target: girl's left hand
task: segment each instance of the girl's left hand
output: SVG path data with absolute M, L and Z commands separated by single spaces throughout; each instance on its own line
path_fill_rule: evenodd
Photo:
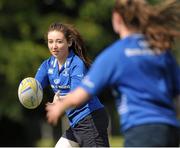
M 60 117 L 64 114 L 64 110 L 62 110 L 63 106 L 63 102 L 62 104 L 61 100 L 57 101 L 56 101 L 52 103 L 48 103 L 46 104 L 46 108 L 45 108 L 47 112 L 46 115 L 47 119 L 49 123 L 55 125 L 57 124 Z

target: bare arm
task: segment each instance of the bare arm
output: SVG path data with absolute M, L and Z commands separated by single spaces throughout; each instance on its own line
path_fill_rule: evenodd
M 77 107 L 86 102 L 89 98 L 89 94 L 83 89 L 79 87 L 74 91 L 73 91 L 67 95 L 63 101 L 65 102 L 63 104 L 65 105 L 66 109 L 72 107 Z
M 69 108 L 73 108 L 77 107 L 86 102 L 89 98 L 89 94 L 83 89 L 79 87 L 73 91 L 66 96 L 63 97 L 63 99 L 61 99 L 58 101 L 52 102 L 54 103 L 49 103 L 46 105 L 47 117 L 48 122 L 54 125 L 57 124 L 59 118 L 64 114 L 65 110 L 67 110 Z

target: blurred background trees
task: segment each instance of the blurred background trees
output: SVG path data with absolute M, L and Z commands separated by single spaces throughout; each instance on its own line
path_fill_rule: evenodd
M 111 25 L 111 9 L 115 0 L 37 0 L 18 0 L 14 1 L 10 0 L 0 0 L 0 76 L 0 133 L 0 146 L 36 146 L 38 140 L 42 139 L 44 135 L 48 137 L 55 133 L 55 139 L 60 135 L 60 127 L 54 127 L 54 133 L 46 123 L 44 107 L 45 103 L 51 98 L 52 93 L 48 87 L 46 91 L 45 89 L 44 99 L 41 105 L 37 109 L 31 110 L 23 108 L 18 99 L 17 92 L 18 86 L 21 80 L 26 77 L 34 77 L 35 73 L 41 62 L 49 56 L 49 52 L 44 39 L 44 35 L 46 32 L 49 25 L 53 22 L 71 23 L 78 29 L 85 41 L 88 51 L 89 56 L 93 59 L 109 44 L 118 37 L 113 32 Z M 114 99 L 109 91 L 106 91 L 101 94 L 101 100 L 106 106 L 110 113 L 111 119 L 111 134 L 119 134 L 117 114 L 112 100 Z M 180 52 L 175 50 L 175 54 L 179 62 Z M 160 0 L 148 0 L 152 3 L 155 3 Z M 177 42 L 175 49 L 180 47 Z

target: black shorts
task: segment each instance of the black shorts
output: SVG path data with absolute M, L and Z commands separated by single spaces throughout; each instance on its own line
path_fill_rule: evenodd
M 179 128 L 164 124 L 159 124 L 153 123 L 155 124 L 149 124 L 138 126 L 131 128 L 124 133 L 125 139 L 125 147 L 179 147 Z
M 108 118 L 107 114 L 104 108 L 100 109 L 99 109 L 93 112 L 80 121 L 78 123 L 75 127 L 71 127 L 64 133 L 62 137 L 67 138 L 65 139 L 71 140 L 78 143 L 80 146 L 81 147 L 109 147 L 109 143 L 107 130 L 109 121 Z

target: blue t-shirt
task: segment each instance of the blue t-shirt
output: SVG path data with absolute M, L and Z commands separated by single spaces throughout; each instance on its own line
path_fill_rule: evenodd
M 35 80 L 36 78 L 41 84 L 43 88 L 44 88 L 49 85 L 50 85 L 54 92 L 55 93 L 60 90 L 60 95 L 62 96 L 66 95 L 71 91 L 75 89 L 80 83 L 85 74 L 86 74 L 87 70 L 84 63 L 83 62 L 77 55 L 76 56 L 72 50 L 71 49 L 70 53 L 61 69 L 59 71 L 59 68 L 58 63 L 56 58 L 52 56 L 48 59 L 43 62 L 37 72 L 35 76 Z M 66 111 L 71 126 L 75 126 L 78 122 L 86 116 L 88 115 L 95 110 L 104 107 L 96 96 L 94 96 L 86 103 L 75 109 L 70 109 Z
M 119 112 L 122 131 L 124 131 L 131 127 L 144 124 L 151 123 L 163 123 L 174 126 L 178 126 L 178 123 L 173 102 L 173 98 L 179 94 L 180 94 L 180 71 L 178 66 L 175 60 L 169 51 L 164 52 L 160 54 L 155 54 L 150 48 L 148 43 L 143 35 L 139 34 L 134 34 L 121 40 L 118 40 L 110 46 L 101 54 L 97 57 L 94 63 L 89 71 L 82 81 L 80 86 L 86 90 L 89 94 L 93 95 L 97 95 L 104 87 L 111 86 L 115 88 L 118 95 L 116 101 L 117 108 Z

